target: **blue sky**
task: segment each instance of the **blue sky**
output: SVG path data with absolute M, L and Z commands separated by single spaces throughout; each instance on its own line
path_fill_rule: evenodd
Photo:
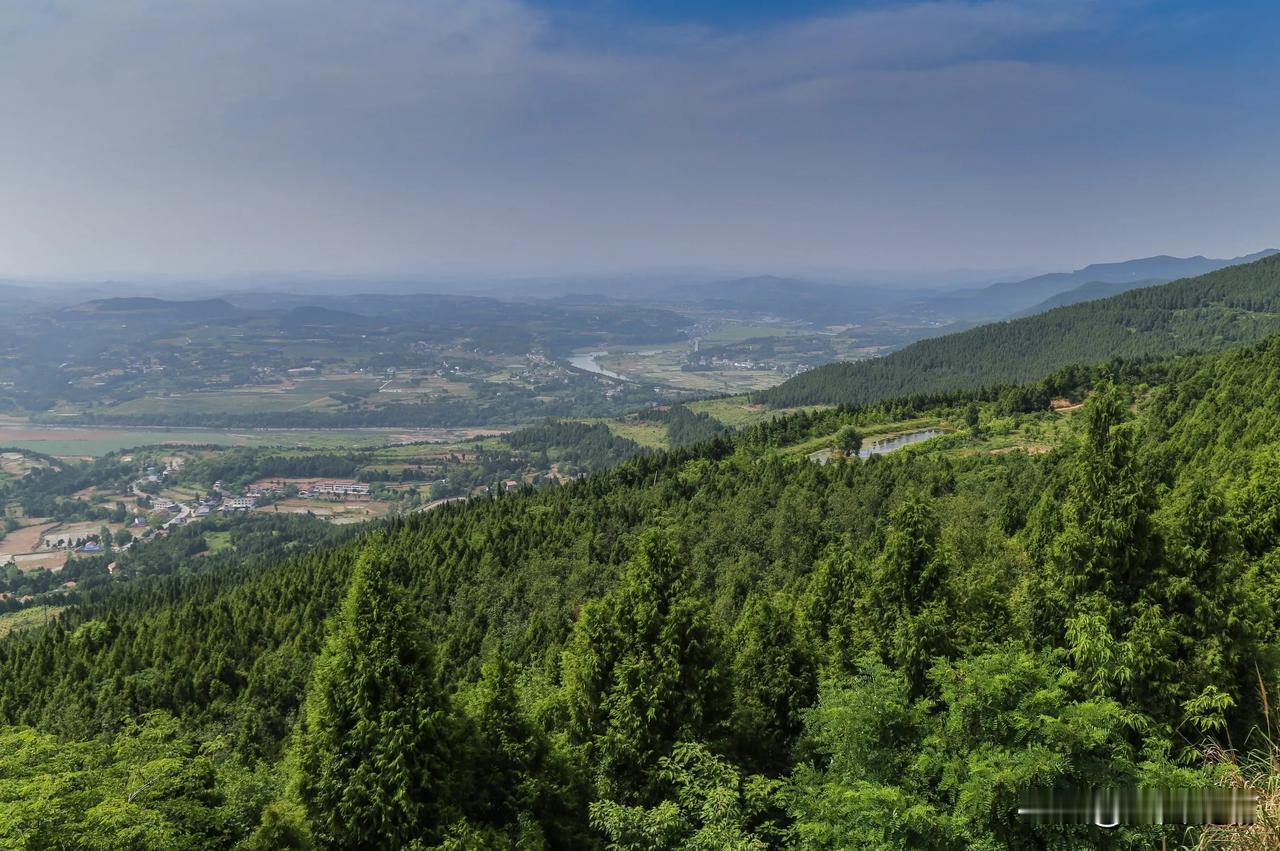
M 729 2 L 514 0 L 103 0 L 9 0 L 0 14 L 0 276 L 222 275 L 262 270 L 404 275 L 454 279 L 678 268 L 870 278 L 965 269 L 1055 269 L 1155 253 L 1233 255 L 1280 243 L 1277 92 L 1280 88 L 1280 15 L 1274 3 L 1135 0 L 939 0 L 932 2 Z

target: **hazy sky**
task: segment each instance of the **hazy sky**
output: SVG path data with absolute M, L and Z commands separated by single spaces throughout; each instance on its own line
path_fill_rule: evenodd
M 209 275 L 264 270 L 451 275 L 527 275 L 680 266 L 775 272 L 827 269 L 1059 268 L 1156 253 L 1236 255 L 1280 243 L 1280 16 L 1276 2 L 1003 0 L 999 2 L 598 2 L 479 0 L 7 0 L 0 5 L 0 276 Z

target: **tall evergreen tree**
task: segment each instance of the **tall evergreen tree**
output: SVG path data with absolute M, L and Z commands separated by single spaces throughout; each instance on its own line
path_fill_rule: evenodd
M 925 688 L 926 673 L 934 656 L 944 653 L 947 648 L 947 564 L 939 542 L 938 520 L 931 505 L 921 496 L 913 495 L 891 515 L 881 556 L 873 571 L 871 592 L 864 604 L 872 609 L 866 619 L 879 624 L 882 646 L 895 667 L 906 672 L 913 697 Z
M 403 591 L 402 562 L 383 540 L 369 543 L 359 558 L 334 630 L 317 662 L 298 735 L 295 779 L 296 791 L 306 809 L 319 845 L 334 848 L 401 848 L 413 841 L 433 838 L 453 819 L 445 785 L 448 741 L 443 697 L 436 683 L 432 649 Z
M 571 738 L 584 748 L 586 758 L 596 769 L 600 793 L 620 803 L 652 805 L 658 801 L 662 784 L 656 773 L 659 758 L 668 754 L 677 742 L 719 738 L 727 707 L 727 691 L 720 653 L 720 637 L 706 605 L 684 587 L 684 572 L 671 534 L 651 530 L 645 534 L 620 586 L 601 600 L 584 606 L 563 658 L 562 671 Z
M 793 608 L 785 597 L 772 598 L 753 595 L 748 601 L 732 633 L 734 706 L 732 721 L 735 749 L 753 769 L 773 775 L 785 772 L 791 763 L 791 748 L 803 728 L 802 713 L 814 704 L 817 693 L 817 673 L 813 651 L 805 640 Z

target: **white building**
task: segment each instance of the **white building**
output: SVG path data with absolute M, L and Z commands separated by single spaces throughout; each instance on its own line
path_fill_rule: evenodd
M 320 482 L 314 485 L 309 492 L 309 496 L 370 496 L 370 485 L 366 483 L 331 481 L 329 482 Z

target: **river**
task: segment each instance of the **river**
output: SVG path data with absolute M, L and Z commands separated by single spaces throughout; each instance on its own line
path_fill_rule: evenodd
M 606 351 L 599 351 L 574 355 L 569 358 L 569 363 L 576 368 L 618 380 L 628 380 L 624 376 L 606 369 L 599 364 L 596 359 L 606 355 Z

